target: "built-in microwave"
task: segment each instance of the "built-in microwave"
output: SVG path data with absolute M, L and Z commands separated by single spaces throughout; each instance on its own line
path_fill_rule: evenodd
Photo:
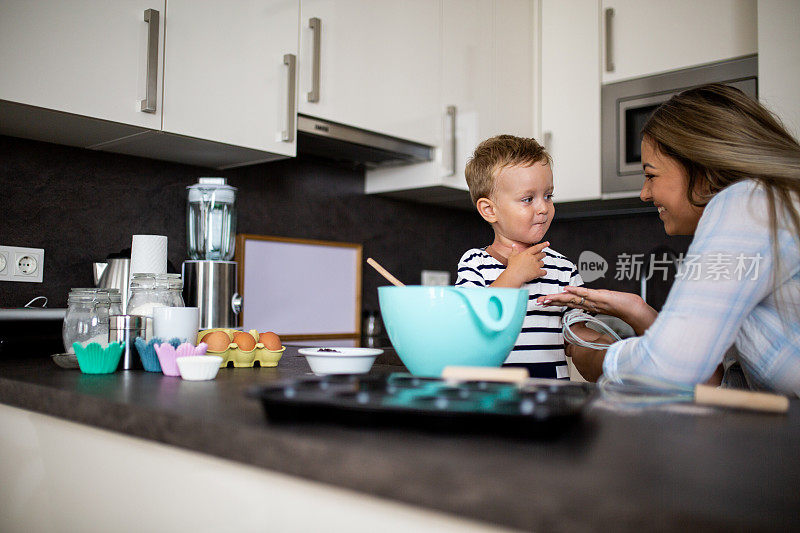
M 757 98 L 757 56 L 753 55 L 707 65 L 604 85 L 601 94 L 601 123 L 602 193 L 604 198 L 631 196 L 637 194 L 641 187 L 643 178 L 641 163 L 641 130 L 649 117 L 656 108 L 672 96 L 686 89 L 709 83 L 723 83 L 736 87 L 753 98 Z

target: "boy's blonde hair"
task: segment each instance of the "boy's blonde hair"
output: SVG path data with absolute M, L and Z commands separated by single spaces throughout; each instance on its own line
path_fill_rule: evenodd
M 476 205 L 479 198 L 491 198 L 494 191 L 495 178 L 500 170 L 509 166 L 519 166 L 528 167 L 540 162 L 548 165 L 552 164 L 552 159 L 541 144 L 532 138 L 517 137 L 512 135 L 499 135 L 481 142 L 476 148 L 465 169 L 466 180 L 468 185 L 472 202 Z

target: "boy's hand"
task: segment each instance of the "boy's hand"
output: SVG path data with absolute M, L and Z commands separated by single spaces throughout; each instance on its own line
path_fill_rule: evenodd
M 546 272 L 543 267 L 545 254 L 543 251 L 549 244 L 549 242 L 544 242 L 530 247 L 525 250 L 520 252 L 515 245 L 512 245 L 512 250 L 508 258 L 508 264 L 505 270 L 491 286 L 496 287 L 512 287 L 519 288 L 525 283 L 537 278 L 544 276 Z

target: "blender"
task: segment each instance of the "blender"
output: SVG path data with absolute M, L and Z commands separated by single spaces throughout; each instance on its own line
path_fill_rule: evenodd
M 231 260 L 234 254 L 236 229 L 236 213 L 235 202 L 237 188 L 227 185 L 225 177 L 201 177 L 196 184 L 187 187 L 187 251 L 189 259 L 183 263 L 182 269 L 184 285 L 183 294 L 186 305 L 199 308 L 200 329 L 223 328 L 236 328 L 237 316 L 241 308 L 241 298 L 237 293 L 237 263 Z

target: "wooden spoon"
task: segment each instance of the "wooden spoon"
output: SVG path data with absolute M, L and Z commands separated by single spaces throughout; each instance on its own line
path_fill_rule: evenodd
M 390 273 L 386 270 L 372 258 L 367 258 L 366 262 L 391 283 L 396 286 L 401 287 L 406 286 Z

